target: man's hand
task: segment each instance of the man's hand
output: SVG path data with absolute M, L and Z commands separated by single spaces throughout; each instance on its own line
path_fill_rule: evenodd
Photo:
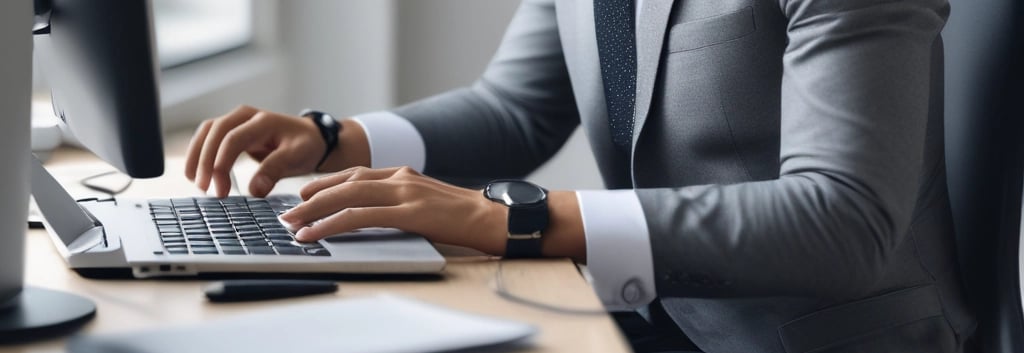
M 297 228 L 308 224 L 297 232 L 296 238 L 301 241 L 310 242 L 332 235 L 369 227 L 390 227 L 420 234 L 433 241 L 469 247 L 493 254 L 503 254 L 505 249 L 507 209 L 486 199 L 480 191 L 458 187 L 424 176 L 410 168 L 371 169 L 356 167 L 310 182 L 299 192 L 304 202 L 281 216 L 281 220 Z
M 186 177 L 205 192 L 214 184 L 214 193 L 218 198 L 227 196 L 231 183 L 229 173 L 239 155 L 244 151 L 261 163 L 249 184 L 249 191 L 253 196 L 262 197 L 269 193 L 281 178 L 312 173 L 327 147 L 312 120 L 260 110 L 242 105 L 226 115 L 205 121 L 201 124 L 189 145 L 185 170 Z M 365 135 L 358 123 L 344 120 L 338 148 L 332 152 L 323 166 L 323 170 L 339 170 L 344 167 L 369 164 L 369 153 Z
M 434 242 L 469 247 L 494 255 L 503 255 L 506 250 L 508 210 L 504 205 L 492 202 L 483 196 L 482 191 L 454 186 L 423 175 L 410 168 L 371 169 L 356 167 L 310 182 L 300 191 L 304 202 L 282 215 L 280 219 L 298 230 L 296 237 L 299 241 L 310 242 L 329 236 L 368 227 L 389 227 L 419 234 Z M 544 234 L 542 253 L 547 256 L 571 257 L 579 261 L 585 261 L 586 252 L 582 221 L 576 194 L 570 191 L 554 191 L 549 194 L 550 223 Z

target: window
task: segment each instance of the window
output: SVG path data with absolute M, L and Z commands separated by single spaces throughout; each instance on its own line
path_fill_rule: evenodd
M 168 68 L 186 63 L 243 46 L 249 43 L 252 37 L 252 0 L 153 0 L 153 6 L 155 33 L 161 68 Z

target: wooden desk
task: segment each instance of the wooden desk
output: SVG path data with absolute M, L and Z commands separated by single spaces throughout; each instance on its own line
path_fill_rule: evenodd
M 340 282 L 340 291 L 334 294 L 274 301 L 234 304 L 212 304 L 207 302 L 200 291 L 201 281 L 119 280 L 92 280 L 83 278 L 68 269 L 53 247 L 45 231 L 33 230 L 28 232 L 26 281 L 30 285 L 72 292 L 92 299 L 98 306 L 97 316 L 82 329 L 88 333 L 119 332 L 192 323 L 275 306 L 287 303 L 321 303 L 385 292 L 399 294 L 459 310 L 528 322 L 540 328 L 530 352 L 626 352 L 630 349 L 608 315 L 569 315 L 545 311 L 507 301 L 496 295 L 492 288 L 498 262 L 491 258 L 453 249 L 442 249 L 449 261 L 442 281 L 420 282 L 387 281 L 383 282 Z M 601 304 L 570 260 L 562 259 L 523 261 L 508 261 L 504 263 L 503 275 L 507 289 L 518 295 L 547 303 L 574 308 L 599 309 Z M 69 188 L 73 195 L 83 193 L 76 184 L 78 179 L 110 168 L 84 152 L 75 150 L 60 150 L 48 164 L 51 172 Z M 196 191 L 182 176 L 180 158 L 171 157 L 164 177 L 152 180 L 137 180 L 125 195 L 134 197 L 154 197 L 196 195 Z M 17 346 L 0 346 L 0 352 L 62 352 L 64 339 Z M 181 151 L 180 147 L 170 146 L 169 151 Z M 301 330 L 296 329 L 294 333 L 301 336 Z

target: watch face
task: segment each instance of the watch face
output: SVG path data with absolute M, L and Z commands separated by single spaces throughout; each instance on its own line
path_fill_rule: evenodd
M 522 181 L 500 181 L 489 184 L 487 188 L 487 195 L 491 200 L 502 202 L 508 206 L 536 204 L 546 199 L 546 192 L 541 188 L 533 184 Z

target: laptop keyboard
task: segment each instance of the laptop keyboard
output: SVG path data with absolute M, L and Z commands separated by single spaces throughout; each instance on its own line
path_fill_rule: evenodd
M 148 200 L 153 221 L 156 225 L 162 243 L 168 254 L 225 255 L 283 255 L 306 256 L 330 256 L 328 250 L 318 243 L 298 243 L 291 233 L 277 220 L 277 213 L 268 201 L 264 199 L 233 196 L 222 199 L 212 198 L 184 198 Z

